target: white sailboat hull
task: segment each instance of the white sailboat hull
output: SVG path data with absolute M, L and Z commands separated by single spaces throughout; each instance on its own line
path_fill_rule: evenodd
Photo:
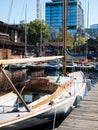
M 59 105 L 59 103 L 55 106 L 54 107 L 39 114 L 34 116 L 32 115 L 30 118 L 22 120 L 23 121 L 19 121 L 15 123 L 13 121 L 13 124 L 10 124 L 1 128 L 0 129 L 1 130 L 14 130 L 12 129 L 16 130 L 30 127 L 35 126 L 49 122 L 53 120 L 54 118 L 55 112 L 56 114 L 56 116 L 64 115 L 65 113 L 65 115 L 71 110 L 71 106 L 72 107 L 75 100 L 75 97 L 74 97 L 70 98 L 70 99 L 66 101 L 62 101 Z
M 53 120 L 56 113 L 56 117 L 61 115 L 65 115 L 66 116 L 72 109 L 73 105 L 77 105 L 79 102 L 83 97 L 85 93 L 86 85 L 86 84 L 85 80 L 79 83 L 78 82 L 78 77 L 72 85 L 70 89 L 66 90 L 60 94 L 55 98 L 54 98 L 48 103 L 43 104 L 43 105 L 38 107 L 38 108 L 33 109 L 29 112 L 25 111 L 13 112 L 1 112 L 0 115 L 0 120 L 2 120 L 9 116 L 10 118 L 8 119 L 12 118 L 12 121 L 5 121 L 5 123 L 2 123 L 2 121 L 0 121 L 0 130 L 16 130 L 24 128 L 27 128 L 32 126 L 36 126 Z M 62 77 L 60 80 L 62 81 Z M 78 74 L 77 72 L 76 76 Z M 74 86 L 75 84 L 75 88 Z M 22 115 L 22 119 L 21 117 Z
M 0 129 L 1 130 L 16 130 L 30 127 L 37 126 L 42 124 L 47 123 L 51 121 L 53 121 L 55 113 L 56 113 L 56 116 L 61 116 L 61 114 L 64 115 L 62 114 L 67 114 L 68 110 L 70 110 L 70 109 L 73 104 L 75 99 L 73 101 L 73 97 L 71 100 L 70 98 L 70 104 L 69 101 L 64 103 L 64 101 L 62 104 L 55 106 L 55 107 L 41 113 L 35 116 L 31 115 L 33 116 L 27 119 L 25 119 L 21 121 L 15 122 L 17 123 L 10 124 L 1 128 Z

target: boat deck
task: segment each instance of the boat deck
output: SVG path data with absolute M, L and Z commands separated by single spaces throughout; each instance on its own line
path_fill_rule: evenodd
M 28 111 L 24 108 L 26 107 L 20 106 L 22 107 L 17 107 L 16 105 L 16 108 L 14 104 L 14 106 L 1 105 L 0 108 L 0 125 L 5 124 L 3 123 L 8 123 L 9 121 L 13 121 L 12 122 L 16 120 L 21 119 L 23 116 L 25 118 L 27 116 L 32 116 L 30 115 L 35 114 L 41 111 L 39 110 L 42 108 L 44 108 L 44 110 L 47 106 L 47 104 L 44 104 L 40 107 L 31 109 L 31 111 L 30 112 L 26 112 Z M 29 104 L 28 107 L 30 108 L 35 105 L 39 102 L 42 101 L 48 97 L 49 97 L 49 95 L 45 95 L 45 96 L 34 102 Z
M 4 113 L 2 113 L 1 111 L 0 116 L 2 120 L 1 122 L 0 120 L 0 124 L 5 123 L 3 122 L 8 122 L 9 120 L 13 120 L 14 118 L 14 120 L 18 118 L 16 117 L 20 117 L 19 116 L 27 113 L 27 111 L 21 111 L 17 113 L 18 112 L 12 112 L 12 113 L 9 111 L 10 112 L 5 112 L 5 116 L 4 117 Z M 8 107 L 3 108 L 7 111 L 11 109 L 8 108 Z
M 80 106 L 76 108 L 74 108 L 74 109 L 69 115 L 60 125 L 56 130 L 98 130 L 98 82 L 95 87 L 91 89 L 88 93 L 83 99 L 80 103 Z
M 31 101 L 30 102 L 27 106 L 26 104 L 27 107 L 20 106 L 20 103 L 18 108 L 17 104 L 16 106 L 17 102 L 17 95 L 15 93 L 11 93 L 8 95 L 7 96 L 5 95 L 1 97 L 0 98 L 0 127 L 1 127 L 12 124 L 18 122 L 20 123 L 20 121 L 25 120 L 28 118 L 30 119 L 32 116 L 32 118 L 40 114 L 41 114 L 46 111 L 50 111 L 53 108 L 54 104 L 57 104 L 57 102 L 59 107 L 59 104 L 67 99 L 72 101 L 72 105 L 75 99 L 74 93 L 79 91 L 81 87 L 82 86 L 84 85 L 83 89 L 84 87 L 85 89 L 85 83 L 81 82 L 80 81 L 80 80 L 84 81 L 83 75 L 81 71 L 79 74 L 78 73 L 78 72 L 70 74 L 69 73 L 68 77 L 61 76 L 61 77 L 56 76 L 56 77 L 49 76 L 46 80 L 46 78 L 42 78 L 42 81 L 41 78 L 34 79 L 34 83 L 31 79 L 32 82 L 31 83 L 33 84 L 32 91 L 33 93 L 33 90 L 37 90 L 36 91 L 40 89 L 42 93 L 43 90 L 48 90 L 44 88 L 46 88 L 46 84 L 43 88 L 41 85 L 42 83 L 46 83 L 50 92 L 54 92 L 52 94 L 46 93 L 42 97 L 42 95 L 35 100 Z M 37 86 L 36 87 L 36 83 L 39 83 L 40 80 L 41 84 Z M 55 102 L 51 108 L 51 101 Z M 67 110 L 66 111 L 70 108 L 69 107 L 65 109 Z M 79 78 L 78 80 L 77 75 L 78 74 Z M 77 88 L 77 83 L 79 83 L 78 86 Z M 25 109 L 28 108 L 29 110 L 29 111 Z M 14 97 L 13 99 L 14 95 L 16 95 L 15 98 Z M 70 86 L 70 91 L 68 91 L 69 89 Z M 71 94 L 71 99 L 70 96 L 70 92 Z M 22 92 L 22 96 L 24 96 L 23 94 Z M 34 96 L 33 94 L 33 98 L 34 100 Z M 75 81 L 73 80 L 74 78 L 75 80 Z M 42 82 L 45 81 L 47 82 Z M 34 86 L 35 83 L 35 88 Z M 25 101 L 27 102 L 26 99 Z M 74 84 L 74 88 L 73 86 Z M 52 91 L 51 89 L 52 87 Z M 48 80 L 50 81 L 47 81 Z M 29 85 L 30 87 L 30 84 Z

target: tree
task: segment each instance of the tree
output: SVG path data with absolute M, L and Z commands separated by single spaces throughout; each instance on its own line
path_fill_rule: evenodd
M 54 31 L 53 28 L 50 28 L 49 31 L 50 32 L 49 35 L 50 36 L 49 39 L 50 42 L 63 42 L 63 36 L 62 29 L 61 27 L 57 33 L 55 29 Z M 73 47 L 74 39 L 74 38 L 68 31 L 67 33 L 67 37 L 66 35 L 67 39 L 67 45 L 65 45 L 71 48 Z
M 53 42 L 57 41 L 57 32 L 55 28 L 51 27 L 49 27 L 49 35 L 48 40 L 49 42 Z
M 87 40 L 88 39 L 82 36 L 80 38 L 80 42 L 81 44 L 85 44 Z
M 74 38 L 71 34 L 67 32 L 67 45 L 65 45 L 71 48 L 73 48 L 74 44 Z
M 28 31 L 27 35 L 28 33 L 27 38 L 28 44 L 33 45 L 37 45 L 35 44 L 40 43 L 41 38 L 40 40 L 41 36 L 42 36 L 42 42 L 45 42 L 47 40 L 49 32 L 48 30 L 48 26 L 46 24 L 42 19 L 42 21 L 37 19 L 33 21 L 32 20 L 29 24 L 28 22 L 27 29 L 28 27 Z
M 74 38 L 68 31 L 66 36 L 67 40 L 66 46 L 72 48 L 73 48 Z M 56 40 L 57 41 L 63 42 L 63 34 L 61 30 L 60 30 Z
M 32 21 L 29 23 L 25 25 L 26 24 L 22 24 L 20 25 L 23 30 L 24 30 L 22 34 L 21 35 L 21 41 L 24 42 L 25 42 L 25 26 L 27 30 L 27 43 L 30 45 L 34 45 L 34 46 L 38 44 L 39 42 L 40 44 L 41 37 L 42 35 L 42 42 L 43 42 L 47 41 L 49 33 L 48 27 L 44 20 L 40 21 L 42 20 L 35 19 L 37 20 Z

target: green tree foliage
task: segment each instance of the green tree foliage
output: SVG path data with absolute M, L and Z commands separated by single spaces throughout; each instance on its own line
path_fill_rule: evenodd
M 23 30 L 24 30 L 22 34 L 21 35 L 21 41 L 24 42 L 25 42 L 25 28 L 26 26 L 27 34 L 27 43 L 30 45 L 36 45 L 38 42 L 39 44 L 42 36 L 42 42 L 45 42 L 48 38 L 49 32 L 48 27 L 44 20 L 40 21 L 42 20 L 37 19 L 33 21 L 32 21 L 29 23 L 25 25 L 26 24 L 22 24 L 20 25 Z
M 85 44 L 87 40 L 88 39 L 82 36 L 80 36 L 77 41 L 77 45 Z
M 66 46 L 72 48 L 73 48 L 74 38 L 71 34 L 67 32 L 67 35 L 65 36 L 67 39 L 67 41 Z M 59 31 L 59 33 L 56 40 L 62 42 L 63 42 L 63 35 L 62 31 Z
M 67 45 L 65 45 L 71 48 L 73 48 L 74 42 L 74 38 L 71 34 L 67 32 Z
M 49 36 L 49 42 L 63 42 L 63 35 L 62 30 L 61 28 L 57 34 L 55 29 L 54 31 L 51 27 L 51 29 L 49 29 L 50 35 L 49 33 L 50 38 Z M 67 32 L 66 38 L 67 36 L 67 42 L 66 46 L 70 47 L 71 49 L 73 47 L 74 39 L 74 38 L 71 34 Z
M 27 24 L 27 28 L 28 32 L 27 30 L 28 34 L 27 32 L 27 38 L 28 44 L 35 45 L 38 43 L 40 43 L 41 37 L 42 35 L 42 42 L 46 41 L 48 37 L 49 31 L 48 32 L 48 27 L 42 19 L 42 21 L 37 19 L 33 21 L 31 21 L 31 22 Z

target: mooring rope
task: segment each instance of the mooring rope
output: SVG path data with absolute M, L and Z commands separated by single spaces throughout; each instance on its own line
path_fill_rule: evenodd
M 55 109 L 54 114 L 53 125 L 53 130 L 55 130 L 55 126 L 56 118 L 56 108 L 53 109 Z

